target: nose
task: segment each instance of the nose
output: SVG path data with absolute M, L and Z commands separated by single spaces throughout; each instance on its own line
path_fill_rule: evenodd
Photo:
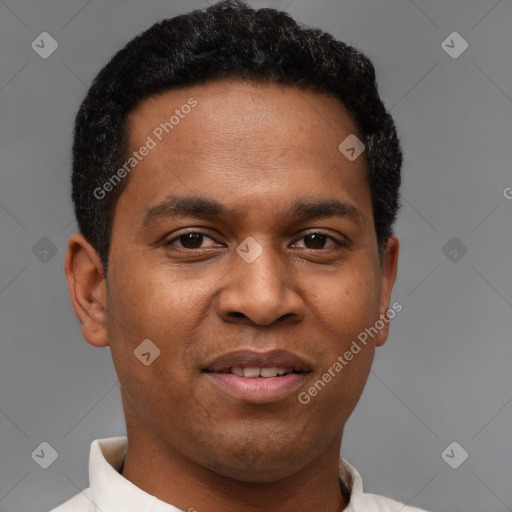
M 232 323 L 250 323 L 262 326 L 269 326 L 279 321 L 295 323 L 302 321 L 305 311 L 305 304 L 299 293 L 297 282 L 298 269 L 294 268 L 287 259 L 276 253 L 270 246 L 266 246 L 258 258 L 250 263 L 246 261 L 236 253 L 233 256 L 233 268 L 225 277 L 222 288 L 218 296 L 218 312 L 223 320 Z

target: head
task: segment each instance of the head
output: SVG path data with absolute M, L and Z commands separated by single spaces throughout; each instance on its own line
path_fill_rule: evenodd
M 127 44 L 96 77 L 77 114 L 73 150 L 73 199 L 80 232 L 71 237 L 65 266 L 74 308 L 82 324 L 83 337 L 94 346 L 109 346 L 121 383 L 128 430 L 174 456 L 236 479 L 265 482 L 290 474 L 340 443 L 343 427 L 359 399 L 371 367 L 375 347 L 387 340 L 388 323 L 367 341 L 340 372 L 331 368 L 365 329 L 374 325 L 389 309 L 398 256 L 398 241 L 392 230 L 398 207 L 401 154 L 394 124 L 378 96 L 374 68 L 364 55 L 320 30 L 303 27 L 286 14 L 270 9 L 255 10 L 241 3 L 228 1 L 156 24 Z M 242 350 L 281 357 L 274 351 L 286 351 L 282 364 L 296 366 L 293 392 L 271 400 L 255 401 L 225 389 L 218 359 Z M 365 151 L 353 160 L 337 148 L 346 138 L 356 136 Z M 330 369 L 332 379 L 308 401 L 297 399 Z

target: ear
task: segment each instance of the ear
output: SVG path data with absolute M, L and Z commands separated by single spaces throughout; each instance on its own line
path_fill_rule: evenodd
M 399 239 L 395 234 L 389 237 L 383 256 L 381 268 L 381 293 L 379 311 L 380 315 L 379 318 L 385 325 L 376 337 L 376 346 L 382 346 L 388 338 L 390 317 L 387 313 L 390 308 L 391 295 L 396 278 L 399 252 Z
M 76 315 L 82 326 L 82 336 L 90 344 L 97 347 L 104 347 L 108 345 L 108 339 L 106 327 L 106 281 L 103 273 L 101 261 L 97 252 L 81 233 L 73 233 L 68 242 L 67 252 L 64 264 L 64 268 L 72 304 Z

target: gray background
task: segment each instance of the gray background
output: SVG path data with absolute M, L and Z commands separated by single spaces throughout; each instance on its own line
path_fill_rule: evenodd
M 305 23 L 317 25 L 365 51 L 375 62 L 382 97 L 396 120 L 405 154 L 401 217 L 396 227 L 403 246 L 394 298 L 405 306 L 393 321 L 389 342 L 377 352 L 375 364 L 363 397 L 346 429 L 342 454 L 362 472 L 366 490 L 436 511 L 493 512 L 512 510 L 512 442 L 511 243 L 512 175 L 512 1 L 376 0 L 287 0 L 252 4 L 280 6 Z M 94 349 L 82 340 L 69 300 L 62 268 L 67 238 L 75 229 L 69 194 L 70 150 L 73 117 L 92 79 L 109 58 L 131 38 L 159 19 L 208 5 L 205 1 L 71 1 L 1 0 L 0 5 L 1 198 L 0 211 L 2 254 L 0 280 L 1 333 L 0 392 L 0 512 L 47 511 L 87 485 L 87 459 L 90 440 L 124 433 L 118 386 L 108 349 Z M 52 444 L 60 457 L 47 469 L 40 468 L 30 455 L 43 440 Z M 42 31 L 50 32 L 60 46 L 48 59 L 42 59 L 30 46 Z M 440 455 L 452 441 L 457 441 L 470 455 L 461 466 L 453 470 Z M 470 44 L 467 50 L 455 60 L 440 45 L 455 30 Z M 457 447 L 449 456 L 456 462 L 463 451 Z M 458 245 L 444 246 L 454 236 Z

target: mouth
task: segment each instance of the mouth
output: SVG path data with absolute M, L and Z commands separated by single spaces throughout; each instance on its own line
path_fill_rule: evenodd
M 248 366 L 246 367 L 232 367 L 226 370 L 219 371 L 214 373 L 231 374 L 249 379 L 262 378 L 270 378 L 279 377 L 293 373 L 303 373 L 302 371 L 284 367 L 264 367 L 262 368 L 254 366 Z M 204 370 L 207 372 L 213 372 L 209 370 Z
M 205 367 L 202 372 L 220 392 L 247 403 L 263 404 L 275 402 L 283 399 L 298 389 L 306 377 L 311 371 L 311 367 L 299 357 L 281 350 L 262 353 L 247 351 L 233 352 L 216 358 Z

